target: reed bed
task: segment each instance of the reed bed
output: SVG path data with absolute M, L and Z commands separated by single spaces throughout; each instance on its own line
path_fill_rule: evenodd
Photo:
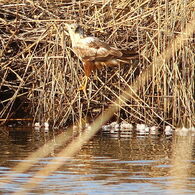
M 76 121 L 90 121 L 97 117 L 117 99 L 123 94 L 126 87 L 130 89 L 135 80 L 141 82 L 140 76 L 143 71 L 148 69 L 145 75 L 147 81 L 139 85 L 139 89 L 127 100 L 121 99 L 119 103 L 120 109 L 113 116 L 113 120 L 125 120 L 131 123 L 145 123 L 153 125 L 159 125 L 170 124 L 174 126 L 191 126 L 195 124 L 195 108 L 194 103 L 195 91 L 195 56 L 194 37 L 190 35 L 176 52 L 169 49 L 171 57 L 157 60 L 167 49 L 175 38 L 183 34 L 188 22 L 194 19 L 194 1 L 179 0 L 163 1 L 141 0 L 91 1 L 21 1 L 6 1 L 0 2 L 0 110 L 1 124 L 12 119 L 27 119 L 32 116 L 33 122 L 48 122 L 53 126 L 68 126 Z M 87 96 L 81 91 L 77 90 L 81 84 L 84 73 L 82 65 L 72 51 L 69 36 L 65 33 L 64 24 L 75 22 L 82 24 L 87 35 L 97 36 L 104 41 L 124 50 L 128 49 L 139 53 L 139 59 L 132 60 L 127 64 L 112 68 L 104 68 L 93 73 L 88 84 Z M 154 65 L 159 67 L 153 69 Z

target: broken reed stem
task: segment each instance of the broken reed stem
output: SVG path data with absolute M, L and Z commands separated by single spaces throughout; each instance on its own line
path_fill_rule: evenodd
M 0 121 L 33 121 L 33 118 L 18 118 L 14 119 L 13 117 L 13 119 L 9 118 L 10 119 L 0 119 Z
M 163 64 L 165 60 L 169 60 L 175 52 L 182 48 L 186 41 L 191 37 L 195 30 L 195 21 L 193 18 L 186 26 L 185 30 L 173 40 L 169 47 L 157 57 L 153 63 L 153 66 L 149 67 L 141 73 L 139 77 L 134 81 L 132 85 L 125 90 L 114 103 L 95 120 L 91 125 L 90 130 L 85 130 L 83 134 L 79 136 L 75 139 L 66 147 L 62 151 L 58 153 L 56 157 L 52 160 L 43 168 L 34 175 L 27 183 L 23 185 L 21 190 L 13 194 L 20 194 L 20 195 L 25 193 L 37 185 L 42 181 L 49 175 L 56 170 L 62 165 L 64 164 L 64 158 L 68 158 L 68 160 L 72 160 L 70 159 L 75 153 L 79 151 L 83 145 L 93 137 L 102 126 L 104 124 L 112 117 L 115 112 L 117 112 L 120 107 L 121 103 L 120 99 L 126 102 L 130 96 L 134 96 L 139 88 L 147 82 L 148 75 L 152 76 L 153 71 L 158 68 L 159 64 Z M 20 165 L 18 165 L 18 169 L 20 169 Z M 56 137 L 60 137 L 60 135 Z

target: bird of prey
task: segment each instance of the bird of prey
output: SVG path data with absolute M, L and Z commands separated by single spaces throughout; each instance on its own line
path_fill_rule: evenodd
M 92 71 L 100 68 L 103 66 L 112 66 L 119 65 L 121 61 L 122 62 L 126 62 L 127 64 L 127 60 L 123 59 L 123 54 L 120 50 L 120 49 L 112 47 L 108 44 L 102 41 L 96 37 L 86 36 L 84 36 L 84 31 L 82 27 L 80 25 L 76 24 L 66 24 L 66 29 L 67 29 L 71 39 L 73 51 L 82 62 L 84 67 L 85 76 L 84 78 L 84 82 L 81 88 L 80 89 L 84 91 L 86 88 L 87 82 L 90 75 Z

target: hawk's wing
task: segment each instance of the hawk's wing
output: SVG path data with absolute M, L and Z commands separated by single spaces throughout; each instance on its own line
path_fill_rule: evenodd
M 87 37 L 82 39 L 81 39 L 75 47 L 73 48 L 78 57 L 82 58 L 80 59 L 90 60 L 94 60 L 97 58 L 105 58 L 109 56 L 121 57 L 122 56 L 122 52 L 115 48 L 110 47 L 109 45 L 101 41 L 97 38 L 93 37 Z

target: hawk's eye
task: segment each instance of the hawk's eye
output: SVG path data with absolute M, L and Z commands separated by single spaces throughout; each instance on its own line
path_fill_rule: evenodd
M 82 27 L 81 26 L 77 26 L 75 30 L 75 33 L 78 33 L 83 35 L 84 33 L 84 31 Z

